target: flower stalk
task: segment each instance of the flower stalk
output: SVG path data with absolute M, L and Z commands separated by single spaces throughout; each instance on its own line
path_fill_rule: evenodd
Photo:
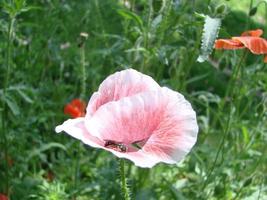
M 86 32 L 82 32 L 81 31 L 79 40 L 80 40 L 78 45 L 80 54 L 80 75 L 81 85 L 80 92 L 80 97 L 83 101 L 85 99 L 86 87 L 86 81 L 87 77 L 86 75 L 86 71 L 85 66 L 86 68 L 85 57 L 85 43 L 88 37 L 88 35 Z M 74 169 L 74 188 L 78 188 L 79 179 L 80 175 L 80 158 L 81 148 L 80 143 L 77 149 L 77 152 Z M 79 110 L 78 115 L 77 114 L 72 112 L 72 116 L 73 114 L 76 116 L 73 116 L 74 118 L 83 116 L 84 114 L 84 107 L 81 105 L 84 103 L 79 100 L 79 101 L 76 100 L 76 106 L 74 103 L 74 107 L 72 105 L 72 108 L 76 108 Z M 75 193 L 73 197 L 75 200 L 76 198 Z M 79 106 L 77 107 L 77 103 L 79 103 Z
M 121 158 L 119 162 L 120 166 L 119 165 L 120 171 L 121 187 L 122 195 L 123 193 L 124 200 L 129 200 L 131 199 L 130 196 L 129 188 L 127 186 L 127 181 L 125 175 L 124 159 Z
M 81 78 L 80 76 L 81 80 L 81 99 L 84 99 L 85 98 L 86 84 L 87 75 L 86 77 L 86 71 L 85 66 L 86 68 L 85 57 L 85 41 L 87 40 L 88 36 L 88 34 L 84 32 L 80 33 L 80 41 L 79 45 L 80 51 L 80 58 L 81 74 Z
M 242 64 L 245 62 L 248 52 L 249 51 L 244 50 L 242 55 L 237 65 L 235 66 L 234 71 L 231 77 L 230 82 L 228 85 L 226 92 L 225 98 L 221 105 L 220 109 L 222 112 L 225 108 L 226 102 L 228 101 L 227 97 L 228 98 L 230 99 L 228 115 L 227 117 L 225 129 L 223 131 L 223 135 L 221 140 L 214 160 L 212 164 L 212 166 L 207 175 L 207 177 L 203 185 L 202 189 L 203 191 L 206 187 L 210 179 L 218 161 L 220 153 L 223 151 L 223 147 L 225 143 L 225 141 L 230 133 L 232 120 L 233 102 L 233 100 L 236 94 L 236 85 L 239 73 L 242 68 Z M 233 86 L 235 87 L 230 87 Z

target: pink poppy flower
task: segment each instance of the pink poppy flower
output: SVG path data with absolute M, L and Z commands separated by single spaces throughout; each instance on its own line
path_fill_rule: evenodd
M 127 69 L 111 75 L 104 80 L 100 86 L 98 91 L 93 94 L 88 104 L 85 117 L 67 120 L 63 124 L 56 127 L 56 132 L 64 131 L 70 135 L 93 147 L 105 149 L 118 157 L 129 159 L 136 165 L 142 167 L 151 167 L 160 162 L 171 164 L 177 163 L 191 150 L 197 139 L 198 127 L 196 119 L 196 115 L 189 102 L 179 93 L 165 87 L 161 87 L 150 77 L 132 69 Z

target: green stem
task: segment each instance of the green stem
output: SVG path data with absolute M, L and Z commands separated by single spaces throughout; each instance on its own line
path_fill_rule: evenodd
M 98 0 L 94 0 L 96 16 L 98 22 L 99 28 L 100 29 L 102 30 L 99 30 L 102 34 L 104 44 L 106 48 L 109 48 L 109 46 L 106 35 L 105 26 L 103 22 L 101 11 Z
M 120 159 L 120 172 L 121 184 L 121 188 L 124 198 L 124 200 L 130 200 L 129 187 L 128 189 L 125 175 L 124 160 L 125 159 Z
M 208 3 L 208 7 L 211 3 L 211 0 L 208 0 L 207 5 Z
M 75 192 L 72 197 L 74 199 L 76 199 L 76 191 L 77 191 L 79 182 L 77 181 L 79 181 L 80 161 L 79 157 L 80 153 L 80 144 L 78 144 L 78 148 L 75 161 L 74 176 L 74 189 L 76 190 Z
M 233 74 L 231 77 L 230 82 L 228 85 L 227 90 L 226 88 L 226 93 L 225 97 L 228 98 L 226 97 L 231 96 L 234 89 L 235 88 L 231 86 L 235 85 L 240 71 L 240 69 L 242 65 L 242 64 L 246 58 L 248 54 L 248 51 L 246 50 L 244 50 L 240 60 L 236 68 L 234 69 Z
M 86 76 L 85 61 L 85 48 L 84 46 L 86 45 L 82 45 L 80 49 L 81 65 L 81 98 L 83 99 L 85 98 L 86 88 Z
M 267 2 L 265 2 L 265 37 L 267 37 Z
M 193 66 L 196 61 L 198 54 L 198 48 L 200 44 L 201 38 L 200 40 L 201 34 L 199 33 L 195 33 L 197 34 L 196 37 L 197 39 L 195 40 L 200 42 L 195 42 L 195 44 L 193 49 L 189 54 L 188 52 L 187 58 L 188 62 L 186 62 L 183 66 L 182 64 L 184 63 L 179 64 L 178 72 L 179 80 L 181 80 L 179 84 L 178 85 L 177 90 L 184 91 L 186 90 L 187 85 L 186 80 L 188 77 Z M 185 72 L 182 74 L 183 70 Z M 190 48 L 189 46 L 188 49 Z
M 235 88 L 238 77 L 242 64 L 244 61 L 247 55 L 247 51 L 244 51 L 242 56 L 238 64 L 235 68 L 229 84 L 230 85 L 232 86 L 231 90 L 230 87 L 227 88 L 226 97 L 230 94 L 230 104 L 227 118 L 226 127 L 223 132 L 223 137 L 221 141 L 217 152 L 216 153 L 215 159 L 209 172 L 207 176 L 207 178 L 203 185 L 202 190 L 203 191 L 207 185 L 209 180 L 210 180 L 212 174 L 218 161 L 219 156 L 222 150 L 226 139 L 230 133 L 231 127 L 231 119 L 233 107 L 233 100 L 232 100 L 235 95 Z M 221 105 L 221 110 L 222 112 L 225 106 L 226 99 L 225 99 L 222 106 Z
M 249 16 L 249 12 L 250 12 L 252 8 L 254 3 L 253 0 L 250 0 L 250 4 L 248 12 L 248 18 L 247 16 L 246 26 L 245 30 L 249 30 L 250 28 L 250 20 L 249 22 L 250 17 Z
M 147 26 L 146 27 L 142 27 L 143 31 L 143 45 L 145 50 L 149 49 L 149 33 L 151 30 L 151 24 L 153 16 L 154 11 L 153 10 L 153 4 L 152 6 L 153 1 L 151 0 L 149 0 L 148 3 L 148 14 L 146 22 L 147 22 Z M 141 72 L 145 72 L 146 65 L 147 63 L 146 52 L 144 52 L 143 55 L 143 60 L 141 66 Z
M 12 45 L 11 46 L 12 41 L 13 27 L 15 22 L 15 18 L 11 18 L 11 20 L 9 24 L 8 30 L 7 47 L 6 65 L 7 69 L 6 67 L 6 72 L 4 84 L 4 91 L 3 89 L 4 94 L 5 94 L 8 87 L 9 82 L 10 70 L 11 66 L 10 65 L 11 61 L 11 57 Z
M 81 38 L 82 42 L 81 41 L 80 52 L 80 62 L 81 72 L 80 76 L 81 84 L 81 89 L 80 98 L 84 100 L 85 100 L 86 92 L 86 82 L 87 76 L 86 78 L 86 74 L 85 51 L 85 42 L 87 38 Z M 74 175 L 74 188 L 77 189 L 78 187 L 79 179 L 80 175 L 80 158 L 81 148 L 80 143 L 77 148 L 76 161 L 75 160 Z M 74 194 L 73 196 L 74 200 L 76 198 L 76 194 Z
M 132 0 L 130 5 L 131 5 L 130 11 L 131 10 L 133 12 L 135 8 L 135 0 Z
M 231 123 L 234 97 L 239 94 L 240 90 L 239 89 L 236 93 L 236 85 L 239 75 L 241 69 L 241 75 L 243 74 L 242 69 L 242 64 L 246 59 L 248 52 L 249 51 L 245 50 L 242 55 L 236 67 L 235 67 L 232 75 L 227 88 L 224 100 L 221 105 L 219 109 L 221 110 L 219 111 L 223 111 L 225 107 L 225 105 L 229 97 L 230 102 L 227 120 L 226 125 L 226 127 L 223 132 L 223 138 L 222 138 L 217 152 L 216 153 L 215 159 L 209 172 L 202 188 L 202 192 L 204 190 L 208 183 L 214 170 L 221 152 L 222 150 L 222 157 L 223 158 L 224 150 L 224 144 L 227 137 L 229 136 L 231 128 Z M 249 11 L 250 11 L 253 5 L 253 0 L 250 1 L 250 6 Z M 247 19 L 246 27 L 249 27 L 249 16 Z M 222 162 L 223 162 L 223 160 L 222 158 Z
M 6 178 L 5 181 L 6 193 L 8 197 L 9 195 L 9 175 L 8 156 L 8 151 L 9 153 L 8 147 L 9 147 L 7 135 L 8 133 L 8 128 L 6 118 L 7 120 L 8 114 L 7 105 L 5 101 L 3 101 L 2 121 L 2 135 L 4 146 L 5 167 L 5 174 Z M 11 64 L 12 44 L 12 39 L 13 29 L 15 21 L 15 18 L 12 17 L 9 24 L 8 31 L 7 46 L 6 65 L 6 71 L 3 88 L 3 95 L 5 100 L 6 98 L 7 89 L 9 85 L 10 72 L 11 68 Z

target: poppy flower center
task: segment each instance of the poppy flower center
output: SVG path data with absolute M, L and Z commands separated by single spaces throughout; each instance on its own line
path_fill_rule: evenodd
M 136 141 L 130 144 L 125 144 L 121 142 L 117 142 L 112 140 L 105 140 L 104 147 L 108 148 L 121 152 L 132 152 L 140 150 L 144 145 L 146 143 L 147 139 L 143 139 L 145 140 L 137 141 Z

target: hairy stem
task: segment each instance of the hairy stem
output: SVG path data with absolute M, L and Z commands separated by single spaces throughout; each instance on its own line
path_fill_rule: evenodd
M 86 76 L 85 61 L 85 49 L 84 44 L 80 49 L 81 69 L 81 98 L 83 99 L 85 98 L 86 88 Z
M 121 185 L 121 189 L 124 199 L 125 200 L 130 200 L 129 187 L 128 189 L 125 175 L 124 160 L 125 159 L 120 159 L 120 173 Z

